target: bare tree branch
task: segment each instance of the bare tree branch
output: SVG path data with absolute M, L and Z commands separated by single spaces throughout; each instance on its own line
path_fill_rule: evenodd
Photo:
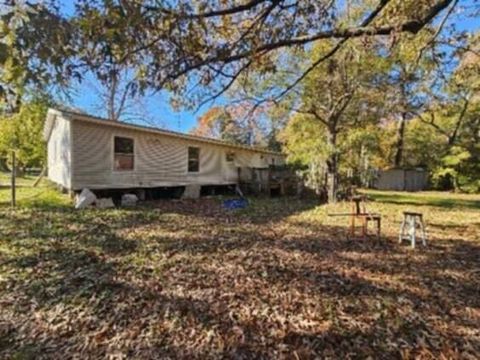
M 418 67 L 418 64 L 426 49 L 434 43 L 436 39 L 439 35 L 444 27 L 449 17 L 453 12 L 454 9 L 458 3 L 458 0 L 454 0 L 441 21 L 435 32 L 427 43 L 420 49 L 417 57 L 415 63 Z
M 241 74 L 245 70 L 252 64 L 252 60 L 248 62 L 232 76 L 230 76 L 231 80 L 217 92 L 201 102 L 197 107 L 197 111 L 203 106 L 208 103 L 215 100 L 226 92 L 234 84 L 237 79 Z
M 430 119 L 428 120 L 422 115 L 424 114 L 415 113 L 419 120 L 424 123 L 434 128 L 437 132 L 446 137 L 449 148 L 455 144 L 458 134 L 460 128 L 464 118 L 466 114 L 470 103 L 470 98 L 466 97 L 463 104 L 462 108 L 455 123 L 454 130 L 450 133 L 438 125 L 435 121 L 435 113 L 433 110 L 428 112 Z
M 453 133 L 449 136 L 448 143 L 449 146 L 453 146 L 456 141 L 459 129 L 467 111 L 469 104 L 470 99 L 469 101 L 468 97 L 465 101 L 461 111 L 458 117 Z
M 301 114 L 308 115 L 312 116 L 317 120 L 321 122 L 326 126 L 329 126 L 329 124 L 325 118 L 320 115 L 313 107 L 312 107 L 307 110 L 305 110 L 297 108 L 291 108 L 288 110 Z
M 313 70 L 323 62 L 335 54 L 349 38 L 344 38 L 337 43 L 331 50 L 322 56 L 318 59 L 312 64 L 293 82 L 284 89 L 280 94 L 275 97 L 275 100 L 278 100 L 284 96 L 292 89 L 305 79 Z M 375 10 L 362 22 L 361 27 L 364 27 L 370 24 L 375 18 L 390 1 L 391 0 L 382 0 L 377 6 Z
M 183 18 L 191 19 L 210 18 L 214 17 L 231 15 L 242 12 L 250 10 L 256 7 L 262 3 L 269 2 L 278 3 L 280 0 L 251 0 L 245 4 L 223 9 L 218 10 L 214 10 L 202 13 L 192 14 L 187 14 L 177 13 L 173 11 L 158 7 L 150 7 L 147 9 L 152 10 L 161 11 L 170 15 L 174 15 Z
M 432 20 L 436 15 L 447 7 L 454 0 L 441 0 L 431 7 L 426 15 L 420 19 L 410 20 L 398 25 L 374 26 L 371 27 L 367 26 L 373 20 L 390 0 L 382 0 L 377 7 L 361 26 L 342 29 L 334 29 L 325 31 L 321 31 L 315 34 L 306 36 L 295 37 L 262 44 L 254 48 L 235 53 L 232 47 L 205 58 L 186 63 L 183 68 L 176 72 L 169 75 L 168 79 L 175 79 L 181 77 L 189 72 L 200 68 L 208 64 L 217 62 L 226 64 L 238 61 L 255 55 L 264 54 L 281 48 L 299 45 L 304 45 L 318 40 L 335 38 L 344 39 L 366 36 L 388 35 L 394 32 L 407 32 L 416 33 Z M 123 62 L 128 57 L 154 46 L 160 37 L 125 54 L 122 60 Z M 179 59 L 179 62 L 185 62 L 186 59 Z

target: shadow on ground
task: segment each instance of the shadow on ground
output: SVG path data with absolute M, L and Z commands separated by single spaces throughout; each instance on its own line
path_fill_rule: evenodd
M 4 275 L 1 281 L 0 353 L 2 357 L 33 357 L 56 358 L 60 356 L 102 357 L 119 355 L 140 358 L 257 358 L 374 357 L 378 358 L 474 356 L 480 352 L 479 273 L 480 243 L 466 239 L 432 240 L 431 245 L 413 251 L 396 243 L 396 238 L 389 234 L 381 240 L 371 239 L 360 241 L 347 239 L 345 226 L 328 226 L 310 217 L 301 218 L 301 214 L 315 206 L 288 199 L 260 201 L 244 211 L 225 212 L 215 200 L 200 202 L 157 202 L 138 209 L 80 212 L 60 210 L 21 211 L 0 215 L 1 245 L 0 266 Z

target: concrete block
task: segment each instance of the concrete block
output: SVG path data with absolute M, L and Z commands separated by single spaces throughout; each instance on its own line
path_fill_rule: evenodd
M 183 199 L 198 199 L 200 196 L 201 186 L 199 185 L 187 185 L 185 188 L 185 190 L 182 196 Z

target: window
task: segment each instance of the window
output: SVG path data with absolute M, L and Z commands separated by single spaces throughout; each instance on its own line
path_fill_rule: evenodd
M 122 171 L 127 170 L 134 170 L 134 140 L 130 138 L 120 137 L 114 137 L 114 170 Z
M 227 152 L 226 155 L 226 161 L 229 162 L 233 162 L 235 158 L 235 153 L 233 152 Z
M 189 147 L 188 150 L 188 172 L 199 172 L 199 159 L 200 149 L 196 147 Z

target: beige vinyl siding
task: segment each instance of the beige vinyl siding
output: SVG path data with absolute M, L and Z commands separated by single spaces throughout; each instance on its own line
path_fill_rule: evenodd
M 250 152 L 246 151 L 238 154 L 235 159 L 235 165 L 239 167 L 264 168 L 273 165 L 285 165 L 285 159 L 283 156 L 274 154 L 263 153 L 253 152 L 255 151 Z
M 237 181 L 237 174 L 236 167 L 263 167 L 268 166 L 266 158 L 276 155 L 263 155 L 255 151 L 239 149 L 191 140 L 181 139 L 159 134 L 148 133 L 144 131 L 127 129 L 79 120 L 72 120 L 73 152 L 73 189 L 78 190 L 84 187 L 88 187 L 93 189 L 110 188 L 148 187 L 196 184 L 206 185 L 231 184 Z M 133 138 L 135 151 L 134 170 L 114 171 L 113 166 L 113 136 L 119 136 Z M 188 150 L 189 145 L 200 148 L 200 168 L 198 173 L 189 173 L 187 168 Z M 236 155 L 233 163 L 227 163 L 226 156 L 227 152 L 232 152 Z
M 55 183 L 67 189 L 71 188 L 72 161 L 71 160 L 71 123 L 59 116 L 56 116 L 53 122 L 49 139 L 47 146 L 47 164 L 48 178 Z

